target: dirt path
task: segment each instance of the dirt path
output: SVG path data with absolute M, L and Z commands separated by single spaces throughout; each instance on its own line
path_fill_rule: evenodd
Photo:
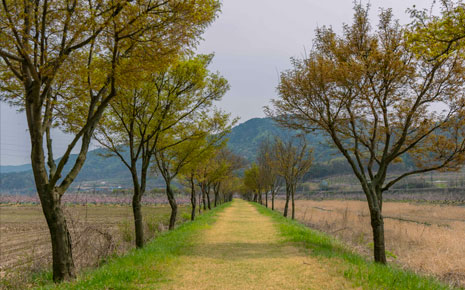
M 251 205 L 241 200 L 235 200 L 231 206 L 226 209 L 220 214 L 216 223 L 210 228 L 205 230 L 189 255 L 182 256 L 172 272 L 173 276 L 168 284 L 163 285 L 163 289 L 348 289 L 352 288 L 348 282 L 316 259 L 307 255 L 303 249 L 282 242 L 273 222 L 270 218 L 262 215 Z

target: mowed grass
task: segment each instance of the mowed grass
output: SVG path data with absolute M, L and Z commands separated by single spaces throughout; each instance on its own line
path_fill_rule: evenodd
M 284 218 L 279 212 L 273 211 L 260 205 L 256 205 L 259 212 L 265 215 L 272 217 L 277 224 L 280 232 L 287 242 L 300 243 L 310 250 L 310 255 L 330 262 L 343 276 L 351 281 L 357 286 L 366 289 L 460 289 L 442 283 L 433 278 L 421 276 L 409 271 L 405 271 L 392 265 L 384 266 L 368 261 L 364 258 L 354 253 L 340 242 L 326 234 L 313 230 L 298 222 Z
M 224 204 L 199 216 L 195 222 L 187 222 L 181 225 L 173 231 L 165 232 L 146 245 L 143 249 L 136 249 L 132 250 L 125 256 L 116 258 L 96 270 L 82 273 L 78 277 L 75 281 L 59 284 L 49 284 L 50 277 L 38 277 L 36 283 L 44 283 L 36 289 L 144 289 L 156 289 L 158 284 L 166 282 L 167 272 L 167 266 L 176 260 L 176 258 L 188 249 L 195 239 L 195 235 L 199 233 L 201 229 L 208 228 L 215 220 L 216 214 L 230 204 Z
M 344 290 L 353 289 L 351 283 L 341 275 L 333 270 L 331 266 L 308 255 L 303 247 L 289 243 L 283 243 L 275 223 L 270 217 L 260 214 L 255 207 L 245 201 L 237 199 L 226 209 L 219 214 L 216 222 L 196 239 L 195 244 L 188 252 L 179 257 L 179 263 L 170 276 L 170 281 L 162 285 L 161 289 L 189 290 L 193 289 L 198 290 L 217 289 L 228 290 L 257 289 L 276 290 L 293 289 L 339 289 Z

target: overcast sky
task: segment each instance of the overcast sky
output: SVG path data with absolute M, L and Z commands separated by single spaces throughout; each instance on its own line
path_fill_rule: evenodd
M 276 89 L 280 72 L 289 68 L 289 57 L 300 57 L 311 48 L 314 31 L 317 26 L 331 26 L 340 33 L 342 23 L 351 23 L 353 2 L 352 0 L 233 0 L 223 0 L 222 12 L 213 24 L 206 32 L 198 49 L 199 53 L 216 53 L 211 68 L 220 72 L 230 81 L 231 89 L 218 106 L 240 118 L 242 122 L 255 117 L 263 117 L 263 107 L 276 97 Z M 0 104 L 0 165 L 15 165 L 29 163 L 30 147 L 25 116 L 4 104 Z M 371 0 L 371 19 L 375 22 L 380 7 L 393 9 L 394 15 L 404 23 L 411 21 L 405 11 L 415 5 L 422 8 L 430 7 L 432 0 Z M 55 144 L 57 155 L 61 154 L 66 148 L 69 137 L 60 133 L 55 133 Z

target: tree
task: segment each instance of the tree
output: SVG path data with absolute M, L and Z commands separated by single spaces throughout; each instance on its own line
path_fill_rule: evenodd
M 271 193 L 272 210 L 274 210 L 274 204 L 275 196 L 280 185 L 281 181 L 278 174 L 276 169 L 273 165 L 273 145 L 270 139 L 265 139 L 260 143 L 259 147 L 259 151 L 257 157 L 257 162 L 259 169 L 260 173 L 259 175 L 262 183 L 265 189 L 265 202 L 267 208 L 268 206 L 268 193 Z
M 412 51 L 417 54 L 426 57 L 431 61 L 450 56 L 450 54 L 460 53 L 463 54 L 465 35 L 465 30 L 463 23 L 465 20 L 465 5 L 462 1 L 440 0 L 440 11 L 441 15 L 437 16 L 432 14 L 433 9 L 429 10 L 408 9 L 414 21 L 410 25 L 410 29 L 406 31 L 407 41 Z
M 214 152 L 212 156 L 208 156 L 211 158 L 206 159 L 202 164 L 198 166 L 196 175 L 197 177 L 197 182 L 200 189 L 201 199 L 203 206 L 204 211 L 208 209 L 211 210 L 211 200 L 210 196 L 211 190 L 213 186 L 217 172 L 219 164 L 215 161 L 215 157 L 218 152 Z
M 188 188 L 190 192 L 191 212 L 191 221 L 194 221 L 196 216 L 197 203 L 197 199 L 196 190 L 197 189 L 196 182 L 196 170 L 197 162 L 191 162 L 187 167 L 189 168 L 185 170 L 187 172 L 183 174 L 179 174 L 182 176 L 179 179 L 182 184 L 187 188 Z
M 180 50 L 195 44 L 197 38 L 214 18 L 220 4 L 215 1 L 170 1 L 126 0 L 104 1 L 100 0 L 78 1 L 49 0 L 27 1 L 4 0 L 0 5 L 0 81 L 1 99 L 25 111 L 31 142 L 31 160 L 36 187 L 51 235 L 54 281 L 67 280 L 75 277 L 71 240 L 61 203 L 61 198 L 78 174 L 84 163 L 94 129 L 110 101 L 117 95 L 116 84 L 137 71 L 160 66 Z M 52 148 L 51 128 L 57 126 L 74 135 L 59 163 L 55 164 Z M 78 146 L 80 151 L 68 172 L 63 171 L 71 153 Z
M 208 206 L 210 210 L 210 199 L 209 194 L 212 189 L 213 193 L 213 207 L 216 207 L 219 201 L 219 196 L 221 188 L 221 184 L 223 180 L 229 173 L 229 169 L 230 165 L 227 160 L 223 158 L 223 154 L 227 149 L 222 148 L 221 150 L 216 151 L 208 163 L 208 167 L 206 167 L 207 176 L 203 183 L 207 185 L 203 188 L 207 188 L 206 195 L 207 193 Z
M 227 182 L 229 179 L 237 181 L 234 177 L 237 170 L 243 167 L 244 162 L 242 158 L 232 153 L 231 151 L 224 147 L 216 147 L 215 149 L 208 152 L 199 162 L 195 164 L 190 174 L 191 181 L 195 180 L 197 185 L 200 189 L 199 194 L 199 214 L 201 211 L 201 206 L 203 202 L 204 210 L 211 209 L 210 193 L 213 189 L 214 198 L 213 205 L 215 208 L 221 201 L 221 196 L 223 193 L 223 200 L 232 200 L 232 192 L 235 188 L 235 184 Z M 234 119 L 233 121 L 234 125 L 238 119 Z M 228 199 L 224 198 L 226 194 L 229 198 Z M 195 188 L 192 185 L 191 188 Z
M 230 176 L 227 178 L 225 178 L 221 185 L 223 198 L 223 202 L 228 202 L 232 201 L 234 194 L 239 192 L 240 190 L 242 185 L 242 181 L 238 176 L 234 175 L 235 176 Z
M 196 209 L 197 202 L 196 197 L 196 193 L 195 188 L 196 190 L 195 179 L 195 169 L 191 169 L 189 173 L 188 174 L 188 181 L 190 186 L 191 198 L 190 196 L 191 204 L 191 221 L 195 221 Z
M 196 175 L 197 177 L 197 182 L 200 189 L 199 196 L 199 213 L 201 212 L 202 204 L 203 206 L 203 210 L 206 211 L 208 206 L 208 209 L 211 209 L 210 199 L 209 192 L 210 194 L 211 185 L 211 181 L 209 178 L 210 171 L 211 165 L 213 162 L 211 158 L 205 160 L 197 169 Z
M 136 242 L 136 247 L 142 247 L 144 243 L 143 224 L 141 206 L 141 198 L 145 192 L 147 176 L 152 156 L 158 151 L 162 151 L 186 140 L 186 139 L 169 139 L 163 136 L 168 133 L 180 128 L 187 122 L 197 122 L 192 118 L 196 116 L 203 118 L 200 113 L 211 107 L 213 101 L 221 99 L 229 87 L 226 80 L 217 74 L 209 73 L 208 67 L 214 55 L 200 55 L 190 59 L 180 59 L 176 61 L 169 67 L 158 72 L 151 73 L 145 78 L 141 75 L 141 80 L 121 89 L 120 96 L 113 101 L 103 120 L 96 131 L 95 137 L 101 145 L 109 150 L 111 154 L 118 156 L 131 173 L 134 188 L 132 204 L 135 224 Z M 123 153 L 129 150 L 129 154 Z M 186 136 L 188 140 L 191 136 Z M 165 142 L 160 142 L 161 138 Z
M 268 193 L 271 193 L 272 199 L 272 207 L 274 210 L 274 199 L 281 180 L 280 181 L 276 157 L 277 153 L 272 150 L 276 150 L 276 146 L 274 143 L 273 146 L 268 138 L 260 144 L 256 162 L 252 163 L 251 167 L 244 172 L 243 184 L 245 188 L 253 193 L 253 201 L 263 204 L 262 195 L 265 192 L 265 204 L 268 208 Z M 286 214 L 287 216 L 287 209 Z
M 236 172 L 243 167 L 245 162 L 243 158 L 235 154 L 226 148 L 222 148 L 218 152 L 214 159 L 214 164 L 213 169 L 209 177 L 212 181 L 213 185 L 214 199 L 214 206 L 215 208 L 220 201 L 220 196 L 222 187 L 225 186 L 225 181 L 234 177 Z
M 289 200 L 291 199 L 292 211 L 291 218 L 295 219 L 295 204 L 294 197 L 297 184 L 310 168 L 313 160 L 312 153 L 312 149 L 308 149 L 307 141 L 304 138 L 300 138 L 300 144 L 295 144 L 291 138 L 287 141 L 282 141 L 280 138 L 276 137 L 273 144 L 272 151 L 272 166 L 277 173 L 279 175 L 284 179 L 286 186 L 286 200 L 283 214 L 286 218 L 288 215 Z
M 177 204 L 171 185 L 173 179 L 177 177 L 179 173 L 183 173 L 184 170 L 191 171 L 189 167 L 190 163 L 196 163 L 198 159 L 204 157 L 206 152 L 210 151 L 214 147 L 221 147 L 225 145 L 224 137 L 230 130 L 232 125 L 229 122 L 229 115 L 218 111 L 210 118 L 203 113 L 208 113 L 209 108 L 205 107 L 206 112 L 194 114 L 187 120 L 164 134 L 161 144 L 168 143 L 176 145 L 153 151 L 157 168 L 165 180 L 167 197 L 171 208 L 171 212 L 169 226 L 169 230 L 174 229 L 177 215 Z
M 197 198 L 196 193 L 198 173 L 198 168 L 204 164 L 206 159 L 208 161 L 218 148 L 218 144 L 210 143 L 206 143 L 209 148 L 205 148 L 202 153 L 197 159 L 192 161 L 187 165 L 185 170 L 186 172 L 182 174 L 183 178 L 180 178 L 181 182 L 185 185 L 190 188 L 191 212 L 191 221 L 195 220 L 196 211 L 197 203 Z M 199 203 L 199 214 L 201 210 L 201 204 Z M 199 195 L 199 201 L 201 200 Z
M 276 174 L 273 178 L 269 185 L 269 192 L 271 196 L 271 209 L 274 210 L 275 208 L 275 199 L 279 189 L 281 187 L 283 180 L 280 176 Z
M 261 192 L 260 177 L 260 173 L 259 168 L 256 163 L 253 163 L 250 168 L 246 169 L 244 172 L 244 177 L 243 181 L 245 188 L 246 188 L 253 193 L 253 199 L 251 199 L 255 202 L 258 202 L 258 197 L 260 190 Z
M 353 24 L 344 26 L 343 33 L 340 37 L 329 28 L 320 28 L 316 30 L 315 47 L 306 59 L 293 60 L 293 69 L 282 73 L 279 88 L 279 99 L 273 100 L 274 110 L 268 109 L 268 113 L 274 116 L 285 126 L 308 131 L 316 129 L 325 132 L 350 165 L 366 196 L 369 206 L 374 245 L 375 262 L 386 264 L 383 217 L 382 213 L 383 193 L 405 177 L 415 174 L 436 170 L 453 170 L 458 168 L 464 159 L 465 146 L 464 137 L 464 61 L 459 52 L 445 54 L 438 59 L 418 52 L 405 37 L 406 28 L 401 27 L 393 18 L 391 10 L 383 10 L 380 14 L 380 21 L 376 31 L 372 32 L 368 18 L 368 9 L 356 4 Z M 407 156 L 413 160 L 416 168 L 388 177 L 389 167 Z

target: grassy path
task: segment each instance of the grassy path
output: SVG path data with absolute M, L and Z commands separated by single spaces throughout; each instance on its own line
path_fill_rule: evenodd
M 343 277 L 337 277 L 337 274 L 320 263 L 317 259 L 305 254 L 303 250 L 289 243 L 283 243 L 274 223 L 270 217 L 261 214 L 249 203 L 236 199 L 231 205 L 218 215 L 217 221 L 208 229 L 202 232 L 188 253 L 180 257 L 171 273 L 169 282 L 164 285 L 158 285 L 164 289 L 351 289 L 350 285 Z
M 143 289 L 222 289 L 345 289 L 384 289 L 440 290 L 455 289 L 437 281 L 433 278 L 420 276 L 393 266 L 378 265 L 352 252 L 339 242 L 325 234 L 310 229 L 300 223 L 283 218 L 279 213 L 271 211 L 259 205 L 254 205 L 241 200 L 236 200 L 200 215 L 195 221 L 183 224 L 173 231 L 163 233 L 141 250 L 134 250 L 122 257 L 115 258 L 98 269 L 82 273 L 74 282 L 52 285 L 49 272 L 46 277 L 41 276 L 33 283 L 41 289 L 77 289 L 81 290 L 106 289 L 136 290 Z

